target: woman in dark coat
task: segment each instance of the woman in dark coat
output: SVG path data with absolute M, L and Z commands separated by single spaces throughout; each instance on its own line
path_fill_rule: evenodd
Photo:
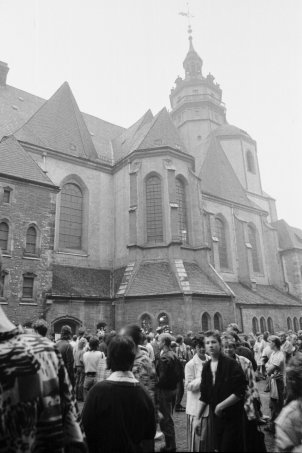
M 214 331 L 208 331 L 205 335 L 205 340 L 206 352 L 212 358 L 204 366 L 202 372 L 201 386 L 200 387 L 201 395 L 200 399 L 201 405 L 199 416 L 199 422 L 197 426 L 197 432 L 200 428 L 200 419 L 207 405 L 209 406 L 210 415 L 212 419 L 212 429 L 206 434 L 212 437 L 212 442 L 213 450 L 217 450 L 220 452 L 244 451 L 244 427 L 243 423 L 244 417 L 244 412 L 243 401 L 247 384 L 245 376 L 239 364 L 234 360 L 224 355 L 221 350 L 221 339 L 219 333 Z

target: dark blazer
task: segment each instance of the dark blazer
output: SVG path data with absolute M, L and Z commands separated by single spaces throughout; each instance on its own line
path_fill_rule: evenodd
M 213 383 L 212 374 L 210 364 L 211 364 L 211 360 L 205 363 L 202 370 L 202 376 L 200 389 L 201 393 L 200 401 L 210 405 L 210 406 L 214 412 L 216 405 L 223 401 L 232 394 L 234 394 L 241 399 L 240 401 L 234 405 L 226 409 L 223 414 L 226 418 L 232 417 L 242 410 L 243 406 L 243 398 L 245 394 L 245 390 L 248 383 L 247 382 L 242 369 L 238 363 L 234 360 L 221 354 L 218 361 L 216 376 L 214 386 Z

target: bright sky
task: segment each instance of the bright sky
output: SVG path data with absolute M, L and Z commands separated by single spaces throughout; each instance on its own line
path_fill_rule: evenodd
M 178 74 L 183 76 L 182 63 L 188 49 L 186 18 L 177 13 L 186 10 L 186 0 L 0 0 L 0 60 L 7 62 L 10 68 L 7 83 L 45 98 L 49 98 L 66 79 L 69 83 L 81 110 L 127 128 L 150 107 L 154 115 L 164 106 L 169 107 L 169 93 Z M 190 0 L 194 46 L 204 62 L 203 74 L 212 73 L 223 90 L 223 100 L 226 104 L 228 122 L 246 130 L 257 142 L 263 189 L 277 199 L 278 215 L 294 226 L 302 228 L 301 182 L 302 168 L 302 0 Z

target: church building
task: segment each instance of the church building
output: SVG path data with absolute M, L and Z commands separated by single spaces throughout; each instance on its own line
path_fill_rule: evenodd
M 0 303 L 12 321 L 27 324 L 42 316 L 50 323 L 52 331 L 59 332 L 62 325 L 69 324 L 75 333 L 81 325 L 93 333 L 98 322 L 105 321 L 109 327 L 117 330 L 126 323 L 139 323 L 148 332 L 167 322 L 174 333 L 196 332 L 212 328 L 223 330 L 230 322 L 236 322 L 244 333 L 252 332 L 302 329 L 302 230 L 292 227 L 278 218 L 274 199 L 263 190 L 257 154 L 257 143 L 246 131 L 228 123 L 220 86 L 211 74 L 203 75 L 203 62 L 193 46 L 192 36 L 189 32 L 189 49 L 183 63 L 184 78 L 178 76 L 170 94 L 170 111 L 164 108 L 155 115 L 149 110 L 130 127 L 126 129 L 80 111 L 67 81 L 47 100 L 7 84 L 8 65 L 0 61 L 0 247 L 2 251 L 2 267 L 0 291 Z

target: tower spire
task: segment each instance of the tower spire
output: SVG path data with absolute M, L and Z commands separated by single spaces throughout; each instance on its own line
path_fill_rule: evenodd
M 192 31 L 191 20 L 194 16 L 190 13 L 189 1 L 186 2 L 187 8 L 187 12 L 179 12 L 179 14 L 187 18 L 188 22 L 188 30 L 187 28 L 189 43 L 189 50 L 187 55 L 183 63 L 183 66 L 185 70 L 185 78 L 202 78 L 202 66 L 203 62 L 202 60 L 195 50 L 193 46 L 192 39 Z

